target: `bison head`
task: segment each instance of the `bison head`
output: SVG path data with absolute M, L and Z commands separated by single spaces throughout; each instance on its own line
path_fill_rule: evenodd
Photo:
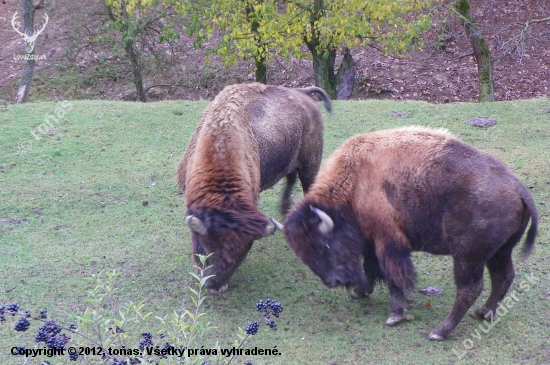
M 358 229 L 344 215 L 339 206 L 323 210 L 303 202 L 299 207 L 290 214 L 285 223 L 284 232 L 290 245 L 299 258 L 318 276 L 319 276 L 327 287 L 345 286 L 349 289 L 354 287 L 362 293 L 367 286 L 366 278 L 361 265 L 361 257 L 364 243 L 364 239 Z
M 192 232 L 192 244 L 194 263 L 202 269 L 209 268 L 204 272 L 205 276 L 215 275 L 206 281 L 205 286 L 213 293 L 221 294 L 227 290 L 229 280 L 234 272 L 245 258 L 251 247 L 254 240 L 273 234 L 276 229 L 274 223 L 258 212 L 221 211 L 213 208 L 205 208 L 203 209 L 189 209 L 185 221 Z M 197 254 L 206 256 L 212 254 L 206 261 L 204 267 L 198 258 Z

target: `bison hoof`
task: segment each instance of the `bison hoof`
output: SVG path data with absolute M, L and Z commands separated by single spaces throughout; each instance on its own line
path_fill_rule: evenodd
M 223 294 L 228 288 L 228 284 L 226 284 L 216 290 L 214 289 L 210 289 L 209 292 L 210 294 L 215 295 Z
M 432 332 L 428 334 L 427 339 L 431 340 L 432 341 L 443 341 L 445 339 L 444 336 L 442 336 L 434 332 Z
M 369 293 L 363 292 L 362 291 L 352 290 L 353 291 L 349 291 L 349 295 L 353 298 L 365 298 L 369 296 Z
M 405 318 L 401 315 L 390 315 L 386 321 L 386 326 L 393 326 L 397 324 L 403 320 Z
M 485 319 L 485 315 L 486 311 L 481 308 L 478 308 L 469 314 L 473 318 L 482 320 Z

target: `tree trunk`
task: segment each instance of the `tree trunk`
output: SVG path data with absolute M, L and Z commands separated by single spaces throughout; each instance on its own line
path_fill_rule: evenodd
M 26 61 L 17 94 L 15 96 L 15 103 L 23 103 L 28 101 L 29 93 L 36 62 L 34 47 L 33 45 L 31 52 L 27 52 L 27 42 L 24 41 Z M 29 37 L 33 35 L 34 31 L 34 19 L 35 11 L 43 7 L 42 1 L 39 1 L 37 5 L 34 4 L 32 0 L 21 0 L 21 4 L 23 11 L 23 32 Z
M 248 3 L 245 10 L 247 17 L 250 22 L 250 27 L 253 34 L 254 32 L 254 41 L 258 48 L 258 52 L 263 52 L 258 56 L 254 58 L 255 66 L 255 81 L 260 83 L 267 84 L 267 61 L 265 57 L 266 51 L 266 45 L 262 40 L 260 35 L 258 31 L 260 25 L 255 16 L 254 7 Z M 258 3 L 262 3 L 264 0 L 259 0 Z
M 336 91 L 336 76 L 334 73 L 334 67 L 336 56 L 336 51 L 334 50 L 321 51 L 317 48 L 318 41 L 313 39 L 311 42 L 305 42 L 312 55 L 313 59 L 313 64 L 315 76 L 315 84 L 326 91 L 328 95 L 331 99 L 335 99 L 337 94 Z
M 344 50 L 344 57 L 340 66 L 338 72 L 336 76 L 336 82 L 337 100 L 346 100 L 350 98 L 354 89 L 355 85 L 356 67 L 356 62 L 354 61 L 347 47 Z
M 267 63 L 265 59 L 262 60 L 264 61 L 261 61 L 255 60 L 255 81 L 260 83 L 267 84 Z
M 125 49 L 130 61 L 132 65 L 132 70 L 134 78 L 133 81 L 136 89 L 137 99 L 141 102 L 147 102 L 146 98 L 143 85 L 143 80 L 140 66 L 139 62 L 139 58 L 134 48 L 134 44 L 129 42 Z
M 333 45 L 329 44 L 323 47 L 319 47 L 321 43 L 319 39 L 315 26 L 316 21 L 320 19 L 324 13 L 324 0 L 314 0 L 314 8 L 310 18 L 311 30 L 310 37 L 304 36 L 304 42 L 312 54 L 316 86 L 323 88 L 327 93 L 331 99 L 348 99 L 351 95 L 355 86 L 356 64 L 351 55 L 347 46 L 344 50 L 344 58 L 336 75 L 334 70 L 337 48 Z
M 306 35 L 304 38 L 304 42 L 312 54 L 315 77 L 315 82 L 316 86 L 323 88 L 331 99 L 336 99 L 336 77 L 334 73 L 334 67 L 336 55 L 335 49 L 323 49 L 320 47 L 320 43 L 315 25 L 316 21 L 322 17 L 324 13 L 324 0 L 314 0 L 314 7 L 310 17 L 311 32 L 309 41 Z
M 493 61 L 489 47 L 484 39 L 480 29 L 473 18 L 471 12 L 471 8 L 468 0 L 458 0 L 455 4 L 455 8 L 461 16 L 461 20 L 466 34 L 469 39 L 476 61 L 478 70 L 479 92 L 479 102 L 491 102 L 495 101 L 494 94 Z

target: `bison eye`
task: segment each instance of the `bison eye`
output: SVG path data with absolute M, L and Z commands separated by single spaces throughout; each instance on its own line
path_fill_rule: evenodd
M 327 243 L 319 242 L 315 245 L 315 249 L 317 253 L 321 255 L 325 255 L 331 252 L 331 246 Z
M 197 253 L 204 256 L 208 254 L 207 253 L 204 247 L 200 242 L 197 246 Z

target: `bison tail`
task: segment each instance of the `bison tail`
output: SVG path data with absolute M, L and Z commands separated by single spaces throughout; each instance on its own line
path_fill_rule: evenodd
M 327 93 L 321 88 L 312 86 L 313 87 L 294 89 L 297 91 L 304 93 L 308 95 L 315 92 L 319 94 L 323 100 L 324 105 L 328 112 L 332 113 L 332 107 L 330 99 Z
M 524 245 L 522 249 L 522 255 L 524 259 L 528 257 L 531 252 L 533 248 L 538 228 L 538 222 L 539 218 L 535 203 L 533 198 L 529 192 L 526 189 L 522 195 L 522 199 L 528 210 L 531 217 L 531 225 L 528 231 L 526 239 Z

